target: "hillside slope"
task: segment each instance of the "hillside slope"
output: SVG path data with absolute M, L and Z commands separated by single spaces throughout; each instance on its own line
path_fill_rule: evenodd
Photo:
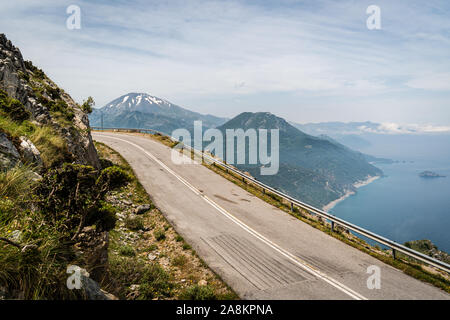
M 14 47 L 4 34 L 0 34 L 0 299 L 59 299 L 74 298 L 107 299 L 108 295 L 101 291 L 96 281 L 101 281 L 107 266 L 108 232 L 115 224 L 114 212 L 105 201 L 106 194 L 127 181 L 127 175 L 119 168 L 102 169 L 90 132 L 86 110 L 89 106 L 85 104 L 81 106 L 29 61 L 24 60 L 18 48 Z M 67 270 L 70 263 L 84 269 L 81 275 L 84 290 L 70 290 L 65 283 L 68 277 Z
M 279 129 L 280 139 L 280 169 L 276 175 L 260 175 L 259 165 L 237 165 L 237 167 L 247 171 L 262 181 L 299 199 L 316 206 L 322 206 L 342 196 L 348 191 L 355 189 L 353 185 L 357 182 L 366 179 L 370 176 L 382 176 L 382 171 L 367 162 L 365 156 L 329 140 L 309 135 L 297 129 L 281 118 L 269 113 L 256 113 L 244 112 L 219 127 L 224 134 L 226 129 L 234 129 L 241 128 L 245 130 L 252 128 L 257 129 Z
M 68 153 L 76 163 L 87 164 L 99 168 L 98 158 L 89 131 L 89 123 L 87 115 L 72 99 L 68 94 L 58 87 L 39 69 L 30 62 L 24 60 L 19 50 L 11 44 L 4 34 L 0 34 L 0 88 L 11 98 L 15 99 L 23 105 L 26 111 L 30 116 L 30 121 L 39 126 L 47 126 L 53 130 L 66 141 Z M 19 110 L 13 111 L 18 117 Z

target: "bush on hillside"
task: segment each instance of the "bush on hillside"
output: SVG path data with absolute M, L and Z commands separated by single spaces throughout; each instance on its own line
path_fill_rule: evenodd
M 50 170 L 43 178 L 36 189 L 36 195 L 39 206 L 46 214 L 49 222 L 55 224 L 60 224 L 63 229 L 67 230 L 67 236 L 74 238 L 84 226 L 95 225 L 100 231 L 108 231 L 115 227 L 115 213 L 112 207 L 104 202 L 105 197 L 108 191 L 121 187 L 129 181 L 129 176 L 121 169 L 117 167 L 111 167 L 103 170 L 99 173 L 93 167 L 74 164 L 64 164 L 61 168 Z
M 21 122 L 29 119 L 31 115 L 29 111 L 27 111 L 21 102 L 15 99 L 9 97 L 5 91 L 0 90 L 0 111 L 10 118 L 14 121 Z
M 183 300 L 215 300 L 218 298 L 214 292 L 213 288 L 209 286 L 204 286 L 194 285 L 184 290 L 180 295 L 180 299 Z
M 95 104 L 94 100 L 90 95 L 87 100 L 85 100 L 81 106 L 81 107 L 84 112 L 89 114 L 92 113 L 93 109 L 93 107 Z

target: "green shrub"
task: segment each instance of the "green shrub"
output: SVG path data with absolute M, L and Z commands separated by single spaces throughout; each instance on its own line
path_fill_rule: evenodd
M 0 199 L 20 199 L 24 196 L 28 196 L 31 191 L 31 187 L 33 186 L 32 173 L 27 167 L 21 166 L 20 168 L 19 166 L 10 170 L 4 171 L 0 171 Z
M 45 85 L 45 89 L 51 98 L 55 100 L 60 99 L 61 99 L 61 93 L 60 88 L 56 87 L 57 88 L 54 88 L 48 85 Z
M 111 230 L 115 227 L 117 220 L 116 213 L 116 209 L 110 204 L 104 201 L 100 201 L 101 205 L 97 209 L 92 211 L 86 218 L 86 225 L 96 225 L 100 231 L 107 230 Z
M 117 166 L 112 166 L 106 168 L 102 170 L 98 180 L 98 184 L 107 184 L 112 188 L 116 188 L 122 186 L 131 181 L 131 178 L 129 174 L 121 168 Z
M 60 227 L 68 231 L 74 238 L 84 226 L 90 225 L 94 224 L 99 230 L 106 231 L 111 230 L 115 224 L 115 213 L 113 207 L 104 202 L 107 192 L 119 187 L 120 185 L 117 179 L 109 179 L 110 174 L 103 172 L 108 169 L 104 169 L 100 174 L 93 167 L 66 163 L 61 168 L 49 170 L 38 185 L 35 192 L 37 201 L 40 207 L 46 214 L 48 221 L 54 224 L 60 224 Z
M 21 122 L 29 119 L 31 115 L 29 111 L 27 111 L 21 102 L 15 99 L 9 97 L 5 91 L 0 90 L 0 111 L 6 115 L 14 121 Z
M 209 286 L 202 286 L 194 285 L 184 290 L 180 295 L 180 299 L 183 300 L 217 300 L 217 297 L 215 293 L 213 288 Z
M 190 244 L 185 243 L 183 243 L 183 247 L 182 245 L 183 250 L 189 250 L 193 248 L 189 245 Z
M 114 166 L 114 163 L 111 161 L 107 159 L 101 158 L 99 159 L 102 170 L 103 169 L 104 169 Z
M 183 237 L 182 237 L 179 235 L 178 234 L 175 238 L 176 242 L 180 242 L 184 240 Z
M 25 61 L 25 66 L 28 70 L 32 72 L 34 77 L 41 80 L 45 79 L 46 77 L 45 73 L 40 69 L 33 65 L 31 61 Z
M 142 217 L 138 216 L 127 216 L 125 220 L 125 227 L 129 229 L 134 231 L 143 230 L 145 229 L 144 221 Z
M 30 78 L 28 73 L 26 72 L 19 71 L 18 73 L 19 77 L 20 78 L 28 82 L 29 82 Z
M 55 112 L 59 112 L 63 113 L 67 111 L 68 107 L 67 103 L 65 101 L 61 100 L 56 100 L 56 101 L 49 103 L 49 107 L 50 111 Z M 73 116 L 68 116 L 69 118 Z
M 92 113 L 93 109 L 92 109 L 95 104 L 94 100 L 90 95 L 87 100 L 85 100 L 81 106 L 81 108 L 84 112 L 89 114 Z
M 172 264 L 175 266 L 181 267 L 185 265 L 187 263 L 187 259 L 186 256 L 182 255 L 178 255 L 173 259 Z
M 140 285 L 139 292 L 137 299 L 146 300 L 157 298 L 169 298 L 173 296 L 173 288 L 175 287 L 170 278 L 169 274 L 163 270 L 159 264 L 147 264 L 139 260 L 133 262 L 132 264 L 128 262 L 127 258 L 112 256 L 109 264 L 110 278 L 115 280 L 109 285 L 113 286 L 110 290 L 115 293 L 116 293 L 119 298 L 125 299 L 128 292 L 125 288 L 130 286 L 130 284 L 136 284 Z
M 5 132 L 8 136 L 12 137 L 29 136 L 34 132 L 36 128 L 30 121 L 26 120 L 20 123 L 19 123 L 4 115 L 0 112 L 0 132 Z
M 32 228 L 33 231 L 23 232 L 24 242 L 33 242 L 37 244 L 37 247 L 23 252 L 19 249 L 10 245 L 0 245 L 0 286 L 5 287 L 10 294 L 16 291 L 23 294 L 23 299 L 68 299 L 83 298 L 80 294 L 79 290 L 68 290 L 66 284 L 67 276 L 66 269 L 69 262 L 77 263 L 74 253 L 71 247 L 60 241 L 59 234 L 57 229 L 50 229 L 42 223 L 41 218 L 37 215 L 33 215 L 31 219 L 21 221 L 26 224 L 24 227 Z M 27 215 L 32 215 L 32 212 L 26 212 Z M 14 296 L 11 298 L 18 298 Z
M 145 268 L 144 272 L 143 272 L 140 284 L 140 294 L 139 299 L 151 299 L 161 297 L 170 297 L 172 294 L 172 290 L 174 286 L 170 281 L 170 277 L 168 273 L 158 264 L 151 264 Z
M 32 244 L 36 246 L 24 251 L 13 245 L 2 242 L 0 246 L 0 287 L 5 287 L 10 299 L 18 298 L 17 293 L 21 294 L 22 299 L 69 299 L 82 298 L 79 291 L 67 290 L 66 283 L 67 278 L 66 269 L 69 263 L 78 264 L 77 258 L 72 247 L 65 242 L 60 236 L 64 233 L 58 227 L 52 226 L 46 221 L 46 214 L 38 210 L 30 210 L 27 204 L 31 203 L 31 192 L 22 195 L 24 201 L 4 199 L 0 198 L 0 236 L 8 238 L 12 230 L 21 230 L 21 237 L 12 240 L 21 245 Z
M 55 167 L 60 165 L 64 162 L 71 162 L 71 155 L 68 150 L 67 145 L 64 139 L 60 136 L 56 134 L 52 128 L 46 126 L 44 127 L 37 127 L 34 131 L 30 136 L 30 140 L 35 144 L 36 148 L 40 151 L 43 162 L 46 168 L 50 168 Z
M 154 236 L 157 241 L 161 241 L 165 239 L 166 239 L 165 231 L 163 229 L 159 229 L 154 232 Z
M 0 200 L 0 226 L 9 223 L 14 218 L 15 214 L 15 210 L 16 208 L 14 202 L 8 198 L 3 198 L 5 199 Z
M 130 246 L 124 245 L 126 246 L 121 246 L 119 249 L 119 254 L 123 256 L 132 257 L 134 257 L 136 254 L 134 249 Z

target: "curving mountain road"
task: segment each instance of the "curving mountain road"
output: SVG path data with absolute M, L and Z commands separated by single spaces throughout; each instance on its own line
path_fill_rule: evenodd
M 129 163 L 154 202 L 174 227 L 192 246 L 206 263 L 216 272 L 244 299 L 450 299 L 450 295 L 439 289 L 410 277 L 372 257 L 335 239 L 261 200 L 201 165 L 186 164 L 178 165 L 171 162 L 171 149 L 155 141 L 141 136 L 113 133 L 93 132 L 93 138 L 110 146 L 122 155 Z M 367 268 L 374 265 L 381 269 L 381 289 L 371 289 L 367 288 Z

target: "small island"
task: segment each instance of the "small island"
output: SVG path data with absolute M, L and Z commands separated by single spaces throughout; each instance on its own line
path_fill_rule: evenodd
M 420 173 L 419 176 L 423 178 L 438 178 L 445 177 L 447 176 L 441 175 L 440 174 L 430 171 L 424 171 Z

